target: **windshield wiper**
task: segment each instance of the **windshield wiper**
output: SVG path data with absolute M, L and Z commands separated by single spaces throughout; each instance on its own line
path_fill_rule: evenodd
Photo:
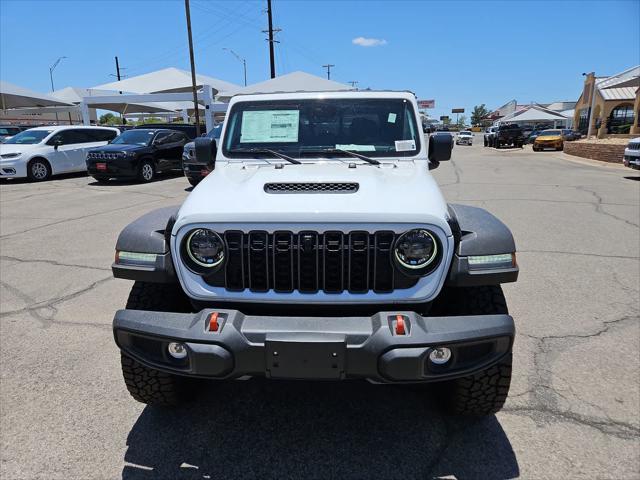
M 291 157 L 276 151 L 269 149 L 247 148 L 239 148 L 228 151 L 231 153 L 248 153 L 263 154 L 267 153 L 280 158 L 286 160 L 292 164 L 301 164 L 301 162 Z
M 305 153 L 340 153 L 364 160 L 369 163 L 373 165 L 380 165 L 379 161 L 361 154 L 354 152 L 346 150 L 336 148 L 330 149 L 322 149 L 311 151 L 305 151 Z

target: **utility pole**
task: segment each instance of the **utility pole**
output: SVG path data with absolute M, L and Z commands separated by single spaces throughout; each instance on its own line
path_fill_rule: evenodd
M 274 38 L 274 33 L 282 31 L 279 28 L 275 29 L 273 28 L 271 0 L 267 0 L 268 27 L 268 31 L 263 31 L 263 33 L 268 33 L 269 50 L 270 60 L 270 72 L 271 78 L 275 78 L 276 75 L 275 70 L 274 43 L 278 43 Z
M 333 64 L 327 64 L 322 66 L 322 67 L 327 69 L 327 79 L 330 80 L 330 69 L 336 66 Z
M 51 88 L 52 92 L 55 90 L 54 86 L 53 77 L 53 73 L 54 69 L 58 66 L 62 59 L 68 58 L 65 56 L 63 56 L 58 58 L 54 64 L 49 68 L 50 74 Z M 56 124 L 57 124 L 59 120 L 57 111 L 55 112 Z
M 350 83 L 352 87 L 357 89 L 357 83 L 358 85 L 359 81 L 348 81 L 348 83 Z
M 196 77 L 192 35 L 190 13 L 190 7 L 189 0 L 185 0 L 185 7 L 187 26 L 191 70 L 192 84 L 193 100 L 195 112 L 196 132 L 198 138 L 200 134 L 199 107 L 197 97 Z
M 119 61 L 117 56 L 115 56 L 116 72 L 117 80 L 120 81 L 121 79 L 119 63 Z

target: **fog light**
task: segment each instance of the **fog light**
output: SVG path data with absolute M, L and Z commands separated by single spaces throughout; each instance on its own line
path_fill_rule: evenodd
M 451 350 L 446 347 L 437 347 L 432 349 L 429 355 L 429 358 L 432 363 L 436 365 L 444 365 L 450 360 L 451 356 Z
M 187 350 L 184 344 L 175 342 L 168 343 L 168 351 L 170 355 L 174 358 L 179 359 L 184 359 L 187 355 Z

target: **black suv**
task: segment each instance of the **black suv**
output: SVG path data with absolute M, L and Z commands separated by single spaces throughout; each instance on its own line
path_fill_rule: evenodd
M 507 125 L 500 125 L 495 131 L 495 133 L 491 139 L 493 146 L 498 149 L 504 146 L 513 146 L 518 148 L 522 148 L 526 140 L 521 127 L 516 124 L 509 124 Z
M 183 133 L 187 136 L 189 140 L 194 140 L 197 136 L 197 130 L 195 125 L 180 123 L 175 124 L 171 123 L 151 123 L 147 124 L 143 124 L 133 127 L 135 129 L 168 129 L 178 131 Z M 204 133 L 206 131 L 206 127 L 202 123 L 200 131 Z
M 210 173 L 210 165 L 204 161 L 198 159 L 195 154 L 195 142 L 192 142 L 185 144 L 182 159 L 183 170 L 186 177 L 192 186 L 196 186 L 204 177 Z M 222 124 L 218 124 L 204 136 L 219 141 L 222 129 Z
M 117 137 L 108 145 L 89 151 L 86 160 L 88 174 L 100 182 L 105 181 L 111 178 L 128 179 L 137 179 L 142 182 L 149 182 L 153 180 L 158 172 L 182 168 L 182 157 L 183 147 L 189 140 L 185 134 L 177 131 L 165 129 L 132 129 L 124 132 Z

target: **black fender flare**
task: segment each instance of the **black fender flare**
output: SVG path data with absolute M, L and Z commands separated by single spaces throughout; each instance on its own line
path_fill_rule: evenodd
M 141 281 L 159 283 L 178 283 L 170 251 L 170 243 L 171 231 L 180 206 L 171 206 L 153 210 L 135 220 L 124 228 L 118 237 L 116 244 L 116 259 L 112 266 L 113 277 Z M 120 252 L 127 252 L 149 254 L 155 255 L 154 263 L 142 262 L 137 263 L 120 259 Z
M 515 282 L 518 276 L 519 268 L 515 262 L 516 245 L 513 235 L 508 227 L 491 213 L 481 208 L 457 204 L 448 204 L 449 222 L 453 232 L 455 243 L 455 249 L 449 274 L 445 283 L 449 286 L 467 286 L 494 285 L 502 283 Z M 512 254 L 513 261 L 512 265 L 503 265 L 498 268 L 469 268 L 469 257 L 478 257 L 504 254 Z

